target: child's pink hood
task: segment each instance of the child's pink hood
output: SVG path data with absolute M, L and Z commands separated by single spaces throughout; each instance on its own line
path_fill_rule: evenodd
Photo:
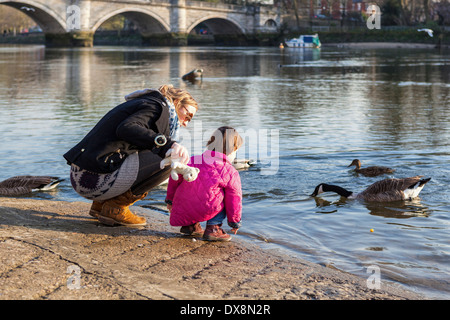
M 209 220 L 222 210 L 225 206 L 229 225 L 240 223 L 242 210 L 242 194 L 240 177 L 238 172 L 229 161 L 226 155 L 221 153 L 207 150 L 201 155 L 192 157 L 188 165 L 201 169 L 197 179 L 191 182 L 186 182 L 181 175 L 177 181 L 170 178 L 167 190 L 167 195 L 166 199 L 173 201 L 172 211 L 170 215 L 170 224 L 174 226 L 186 226 L 198 222 Z

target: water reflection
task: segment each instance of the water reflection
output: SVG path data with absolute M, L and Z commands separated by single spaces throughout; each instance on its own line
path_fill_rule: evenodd
M 318 62 L 320 59 L 320 55 L 321 49 L 311 48 L 287 48 L 282 51 L 280 64 L 277 66 L 281 68 L 290 67 L 306 67 L 305 62 L 314 62 L 312 61 Z
M 368 202 L 360 201 L 367 210 L 370 215 L 379 216 L 387 218 L 405 219 L 415 217 L 428 217 L 431 213 L 429 207 L 422 204 L 419 198 L 417 198 L 410 201 L 378 202 Z M 314 197 L 316 207 L 320 209 L 317 213 L 323 213 L 327 214 L 331 213 L 338 212 L 338 208 L 346 205 L 350 205 L 356 201 L 354 200 L 350 200 L 344 197 L 341 197 L 337 200 L 332 201 L 324 199 L 320 197 Z
M 343 197 L 339 197 L 339 199 L 334 201 L 327 200 L 320 197 L 313 197 L 314 200 L 317 208 L 324 208 L 332 206 L 333 207 L 337 207 L 345 205 L 348 201 L 354 201 L 352 200 L 348 200 L 347 198 Z M 320 213 L 330 213 L 337 212 L 337 209 L 330 211 L 324 211 L 322 210 L 318 212 Z
M 420 199 L 417 198 L 411 201 L 398 201 L 390 203 L 366 203 L 365 205 L 371 215 L 382 216 L 388 218 L 393 218 L 402 219 L 416 217 L 428 217 L 431 213 L 430 209 L 426 206 L 421 203 Z

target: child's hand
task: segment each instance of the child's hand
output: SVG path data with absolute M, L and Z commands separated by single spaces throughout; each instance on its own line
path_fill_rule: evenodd
M 229 231 L 232 233 L 236 235 L 239 228 L 233 228 Z
M 170 213 L 171 213 L 172 207 L 172 205 L 171 204 L 167 204 L 167 208 L 169 212 Z

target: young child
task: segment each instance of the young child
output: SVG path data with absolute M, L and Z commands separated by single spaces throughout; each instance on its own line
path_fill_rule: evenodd
M 176 181 L 170 178 L 167 190 L 166 202 L 170 213 L 170 225 L 175 226 L 182 226 L 180 232 L 190 235 L 197 236 L 203 235 L 203 239 L 213 241 L 230 241 L 232 237 L 221 228 L 223 219 L 227 218 L 228 225 L 232 228 L 232 232 L 236 233 L 241 224 L 242 204 L 242 194 L 240 177 L 238 171 L 231 165 L 236 156 L 236 151 L 243 145 L 243 140 L 234 128 L 225 126 L 217 129 L 207 144 L 207 150 L 201 155 L 191 157 L 189 165 L 200 169 L 197 179 L 191 182 L 187 182 L 181 177 Z M 207 221 L 205 231 L 198 222 Z

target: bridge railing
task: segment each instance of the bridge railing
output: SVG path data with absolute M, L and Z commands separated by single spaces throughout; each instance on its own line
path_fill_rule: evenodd
M 191 6 L 195 6 L 205 8 L 224 8 L 236 11 L 246 11 L 250 10 L 251 11 L 255 10 L 255 7 L 263 5 L 267 5 L 269 3 L 273 4 L 273 0 L 186 0 L 186 5 Z M 150 0 L 153 1 L 155 0 Z
M 274 0 L 195 0 L 192 2 L 201 2 L 213 4 L 219 4 L 236 5 L 240 6 L 253 5 L 274 5 Z M 134 0 L 137 1 L 151 3 L 172 3 L 173 0 Z M 115 1 L 119 2 L 124 0 L 109 0 L 113 2 Z
M 274 4 L 274 0 L 195 0 L 197 1 L 215 3 L 220 3 L 238 5 L 242 6 L 247 5 L 252 5 L 256 4 L 265 5 L 272 5 Z

